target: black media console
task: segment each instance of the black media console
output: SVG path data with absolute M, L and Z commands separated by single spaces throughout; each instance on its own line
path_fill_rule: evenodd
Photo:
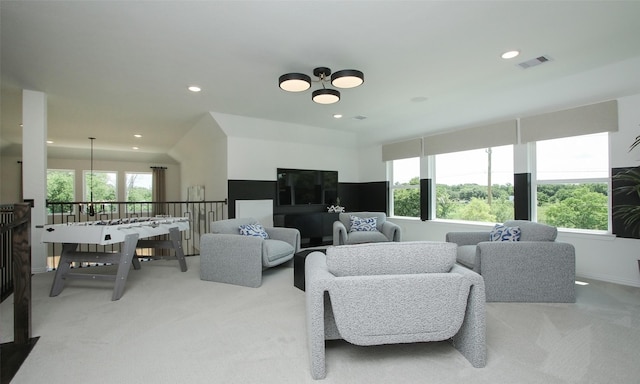
M 274 225 L 282 227 L 297 228 L 300 232 L 302 246 L 314 246 L 332 244 L 333 234 L 333 222 L 338 220 L 338 213 L 320 212 L 310 212 L 308 213 L 296 213 L 274 214 Z

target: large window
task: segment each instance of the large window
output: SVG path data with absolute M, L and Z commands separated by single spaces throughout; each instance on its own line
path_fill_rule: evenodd
M 72 170 L 48 169 L 47 172 L 47 201 L 50 203 L 58 203 L 73 202 L 75 199 L 75 172 Z M 73 213 L 73 204 L 55 204 L 49 206 L 47 209 L 49 214 L 56 213 Z
M 435 155 L 436 213 L 436 218 L 482 222 L 502 222 L 514 218 L 513 201 L 513 145 L 508 145 L 492 148 L 487 148 Z
M 100 204 L 95 207 L 97 213 L 102 213 L 117 212 L 117 205 L 108 203 L 117 201 L 117 172 L 103 171 L 93 171 L 93 175 L 90 171 L 84 171 L 84 181 L 83 185 L 84 191 L 84 200 L 88 202 L 92 201 Z
M 125 175 L 126 182 L 125 191 L 125 200 L 130 204 L 127 204 L 127 212 L 134 213 L 143 213 L 147 214 L 152 211 L 151 204 L 146 204 L 152 201 L 152 172 L 138 173 L 131 173 L 127 172 Z
M 420 157 L 411 158 L 392 161 L 391 180 L 392 201 L 391 202 L 391 216 L 420 217 Z
M 608 230 L 608 191 L 609 187 L 608 138 L 607 132 L 588 135 L 541 141 L 536 141 L 537 221 L 558 227 L 600 230 Z

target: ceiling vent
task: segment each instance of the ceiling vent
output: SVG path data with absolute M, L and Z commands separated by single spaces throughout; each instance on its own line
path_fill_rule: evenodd
M 358 115 L 356 116 L 354 116 L 353 119 L 359 120 L 363 120 L 367 118 L 366 116 Z
M 551 61 L 551 60 L 550 56 L 544 55 L 518 64 L 521 68 L 526 69 L 532 67 Z

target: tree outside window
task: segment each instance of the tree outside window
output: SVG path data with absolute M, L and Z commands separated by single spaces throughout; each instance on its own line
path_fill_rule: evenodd
M 420 177 L 420 157 L 405 159 L 397 160 L 393 160 L 392 165 L 392 178 L 391 189 L 392 193 L 391 210 L 391 216 L 420 217 L 420 187 L 419 183 Z
M 436 155 L 435 160 L 436 204 L 436 218 L 480 222 L 503 222 L 514 218 L 513 194 L 513 146 L 508 145 L 499 147 L 472 150 Z
M 608 192 L 609 187 L 608 136 L 607 132 L 595 134 L 541 141 L 536 142 L 537 196 L 537 221 L 561 228 L 569 228 L 599 230 L 608 230 L 609 215 Z
M 152 172 L 147 172 L 145 173 L 126 173 L 126 187 L 125 189 L 127 205 L 127 212 L 134 213 L 142 213 L 147 214 L 152 211 L 151 207 L 152 197 Z
M 87 202 L 93 202 L 98 203 L 95 210 L 99 213 L 106 213 L 117 212 L 117 204 L 111 204 L 108 202 L 117 202 L 117 172 L 103 171 L 93 171 L 93 177 L 90 171 L 84 171 L 84 200 Z
M 49 169 L 47 172 L 47 201 L 53 203 L 73 202 L 75 198 L 74 184 L 75 174 L 74 170 L 67 170 Z M 57 204 L 56 205 L 47 207 L 48 214 L 57 214 L 61 213 L 68 214 L 73 213 L 73 204 L 65 204 L 61 205 Z

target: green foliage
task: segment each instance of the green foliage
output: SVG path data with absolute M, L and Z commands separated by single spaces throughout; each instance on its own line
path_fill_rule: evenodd
M 630 151 L 637 147 L 639 144 L 640 146 L 640 135 L 636 137 L 635 140 L 630 147 L 629 150 Z
M 608 196 L 608 187 L 607 183 L 590 183 L 586 184 L 540 184 L 537 188 L 537 198 L 539 207 L 549 204 L 556 204 L 572 196 L 575 190 L 584 188 L 584 187 L 588 188 L 588 191 L 599 193 L 605 196 Z
M 134 202 L 138 203 L 143 202 L 152 202 L 152 193 L 151 189 L 142 187 L 131 187 L 128 189 L 127 198 L 127 202 Z M 127 212 L 148 213 L 151 209 L 151 204 L 127 204 Z
M 74 173 L 70 171 L 49 170 L 47 173 L 47 201 L 52 202 L 72 202 L 75 200 L 74 195 Z M 49 213 L 71 213 L 73 208 L 72 204 L 66 205 L 56 206 L 56 210 L 61 209 L 63 212 L 52 212 L 52 208 L 49 208 Z
M 469 203 L 463 206 L 460 211 L 461 219 L 463 220 L 483 222 L 496 222 L 496 216 L 491 213 L 491 208 L 486 201 L 478 198 L 473 197 Z
M 619 194 L 631 195 L 640 199 L 640 168 L 631 168 L 612 177 L 617 180 L 620 181 L 624 184 L 615 188 L 614 193 Z M 625 226 L 629 227 L 632 232 L 636 233 L 640 233 L 640 205 L 636 204 L 624 204 L 615 206 L 614 215 L 623 220 Z M 640 139 L 639 135 L 631 149 L 638 145 Z
M 579 184 L 538 184 L 537 194 L 538 202 L 538 221 L 559 227 L 602 230 L 608 230 L 608 183 L 581 183 Z M 511 184 L 491 186 L 491 204 L 489 204 L 487 186 L 473 184 L 445 185 L 439 183 L 436 187 L 436 217 L 442 219 L 500 223 L 514 219 L 514 206 L 513 202 L 514 188 Z M 420 189 L 394 189 L 394 215 L 401 216 L 420 217 Z M 640 195 L 640 170 L 635 175 L 637 182 L 631 192 Z M 626 208 L 628 215 L 640 216 L 640 208 L 635 206 Z M 407 185 L 419 185 L 419 178 L 414 178 Z M 640 228 L 640 219 L 636 222 Z
M 148 202 L 152 201 L 152 192 L 150 189 L 141 187 L 136 187 L 128 189 L 127 202 Z
M 446 218 L 451 217 L 456 207 L 456 203 L 451 197 L 446 187 L 442 185 L 436 185 L 436 217 L 441 218 Z
M 589 229 L 606 230 L 608 226 L 608 221 L 607 196 L 601 193 L 591 191 L 590 187 L 584 187 L 562 191 L 559 195 L 565 197 L 556 204 L 549 206 L 546 212 L 546 217 L 544 222 L 550 225 L 566 228 L 574 228 Z
M 420 217 L 420 189 L 395 189 L 393 193 L 394 193 L 394 215 L 398 216 L 415 217 Z
M 116 189 L 115 185 L 111 184 L 108 178 L 108 174 L 104 172 L 94 172 L 92 178 L 90 173 L 85 174 L 85 179 L 86 191 L 85 200 L 98 202 L 109 201 L 116 201 Z
M 491 214 L 495 216 L 496 218 L 495 222 L 499 222 L 502 223 L 506 221 L 514 219 L 514 206 L 512 201 L 508 200 L 508 196 L 507 198 L 500 198 L 498 201 L 494 200 L 491 206 Z
M 582 184 L 544 184 L 538 186 L 538 221 L 565 228 L 573 228 L 607 230 L 608 226 L 608 216 L 607 183 L 586 183 Z M 512 185 L 493 185 L 491 190 L 492 196 L 492 204 L 488 204 L 487 193 L 487 187 L 475 184 L 463 184 L 450 186 L 438 184 L 436 188 L 436 218 L 447 219 L 486 222 L 504 222 L 514 218 L 514 206 L 512 201 L 514 192 Z M 419 217 L 419 190 L 394 190 L 394 206 L 396 215 Z
M 490 206 L 487 201 L 488 193 L 488 187 L 475 184 L 462 184 L 453 186 L 438 184 L 436 187 L 436 217 L 444 219 L 449 219 L 488 222 L 502 222 L 513 218 L 513 203 L 509 200 L 513 195 L 513 187 L 511 184 L 503 185 L 492 185 L 492 203 Z

